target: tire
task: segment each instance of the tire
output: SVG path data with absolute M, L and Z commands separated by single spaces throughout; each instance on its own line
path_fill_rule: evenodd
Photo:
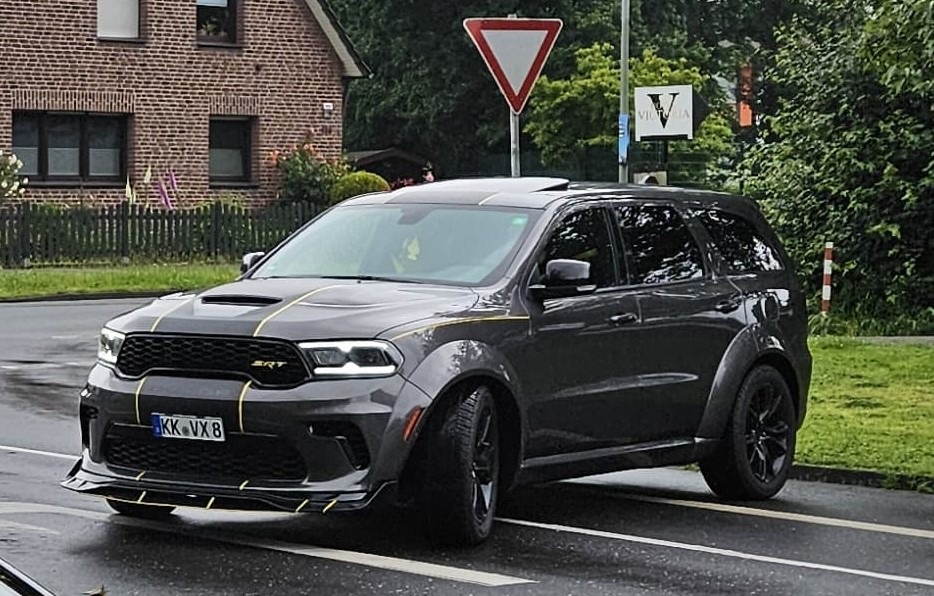
M 152 520 L 163 520 L 169 518 L 174 511 L 176 507 L 166 506 L 147 505 L 109 499 L 106 499 L 108 506 L 117 513 L 129 517 Z
M 422 485 L 415 496 L 418 510 L 427 514 L 429 531 L 439 542 L 457 545 L 476 545 L 486 540 L 491 533 L 498 499 L 500 464 L 498 424 L 494 398 L 488 386 L 463 386 L 431 423 L 425 446 L 426 465 L 422 477 Z
M 712 457 L 700 462 L 700 468 L 707 484 L 715 494 L 725 499 L 748 500 L 763 500 L 773 497 L 783 488 L 793 461 L 796 439 L 796 414 L 790 390 L 783 376 L 774 367 L 762 365 L 750 371 L 740 387 L 725 433 Z

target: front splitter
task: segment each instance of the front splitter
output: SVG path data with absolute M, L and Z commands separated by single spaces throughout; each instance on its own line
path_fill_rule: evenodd
M 188 484 L 145 479 L 133 480 L 90 472 L 82 467 L 82 460 L 78 460 L 61 483 L 62 487 L 80 493 L 143 505 L 198 508 L 204 510 L 265 511 L 290 512 L 294 513 L 311 512 L 321 513 L 358 511 L 371 507 L 395 488 L 395 483 L 385 483 L 373 492 L 326 492 L 276 489 L 244 484 L 239 487 L 214 485 Z

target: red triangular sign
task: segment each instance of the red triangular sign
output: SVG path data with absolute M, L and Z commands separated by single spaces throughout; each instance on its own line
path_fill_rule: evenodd
M 464 20 L 464 26 L 483 58 L 513 112 L 521 113 L 552 49 L 563 24 L 560 19 L 473 18 Z

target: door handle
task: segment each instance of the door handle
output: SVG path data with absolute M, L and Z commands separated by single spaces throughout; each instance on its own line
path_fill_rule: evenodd
M 616 325 L 623 325 L 630 324 L 634 323 L 638 321 L 638 316 L 634 313 L 623 313 L 612 316 L 609 318 L 610 322 Z

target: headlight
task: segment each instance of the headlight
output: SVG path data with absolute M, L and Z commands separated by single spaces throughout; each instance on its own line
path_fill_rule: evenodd
M 118 355 L 125 338 L 124 334 L 118 332 L 105 327 L 101 331 L 99 339 L 98 358 L 101 362 L 112 365 L 116 364 Z
M 298 345 L 314 366 L 314 375 L 324 377 L 381 377 L 394 375 L 402 363 L 402 354 L 391 344 L 380 341 L 339 341 L 335 342 L 306 342 Z

